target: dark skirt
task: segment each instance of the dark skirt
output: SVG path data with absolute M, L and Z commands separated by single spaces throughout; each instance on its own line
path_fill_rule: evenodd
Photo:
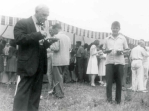
M 13 56 L 9 59 L 7 59 L 6 68 L 6 72 L 16 72 L 17 70 L 17 60 L 15 56 Z
M 0 55 L 0 72 L 3 72 L 4 70 L 4 60 L 3 56 Z

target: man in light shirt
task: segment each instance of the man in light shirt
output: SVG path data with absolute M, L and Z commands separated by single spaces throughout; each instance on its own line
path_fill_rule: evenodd
M 68 66 L 70 62 L 70 55 L 71 43 L 70 39 L 65 33 L 61 31 L 61 25 L 57 24 L 53 25 L 52 29 L 56 32 L 58 33 L 55 36 L 55 38 L 58 38 L 59 40 L 60 41 L 56 42 L 50 47 L 53 52 L 53 63 L 52 61 L 53 67 L 53 72 L 52 70 L 53 78 L 53 83 L 55 96 L 58 98 L 62 98 L 64 97 L 63 84 L 63 77 L 68 69 Z
M 144 73 L 144 77 L 143 82 L 145 90 L 144 92 L 148 92 L 147 87 L 148 76 L 149 70 L 149 57 L 144 57 L 143 60 L 143 65 Z M 149 56 L 149 47 L 144 47 L 144 48 L 146 51 Z
M 123 72 L 123 68 L 125 64 L 125 60 L 124 58 L 123 51 L 128 48 L 127 42 L 125 37 L 120 34 L 119 35 L 120 28 L 120 24 L 118 21 L 114 21 L 111 26 L 112 34 L 113 35 L 111 35 L 105 39 L 104 46 L 103 44 L 104 53 L 107 53 L 106 62 L 106 80 L 107 84 L 106 89 L 107 101 L 111 103 L 112 101 L 112 84 L 115 78 L 116 86 L 116 93 L 115 102 L 116 100 L 117 104 L 120 104 L 121 100 L 121 96 L 122 82 Z
M 144 77 L 144 73 L 143 62 L 144 57 L 148 57 L 148 55 L 146 51 L 143 47 L 145 46 L 145 44 L 144 40 L 140 40 L 138 46 L 136 46 L 136 47 L 132 49 L 130 56 L 131 63 L 132 77 L 132 85 L 131 89 L 134 91 L 139 91 L 146 92 L 145 89 L 143 81 Z

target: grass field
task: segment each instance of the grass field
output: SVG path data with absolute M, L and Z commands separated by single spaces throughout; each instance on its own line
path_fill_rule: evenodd
M 114 104 L 110 104 L 106 102 L 106 91 L 105 87 L 101 86 L 97 84 L 96 87 L 92 87 L 88 84 L 82 83 L 84 84 L 76 83 L 71 83 L 67 84 L 64 84 L 65 90 L 64 88 L 65 94 L 65 98 L 61 99 L 58 99 L 56 98 L 52 95 L 47 96 L 46 85 L 47 84 L 43 85 L 43 89 L 42 94 L 44 97 L 44 99 L 40 101 L 40 106 L 39 111 L 148 111 L 149 109 L 149 93 L 134 92 L 122 91 L 122 101 L 120 105 Z M 13 85 L 12 85 L 9 87 L 8 87 L 4 84 L 0 84 L 0 111 L 12 111 L 13 101 L 14 98 L 13 98 L 15 86 Z M 113 84 L 113 101 L 115 97 L 115 87 Z M 127 95 L 130 95 L 129 99 L 132 99 L 128 101 L 127 96 Z M 149 88 L 149 83 L 148 85 L 148 90 Z

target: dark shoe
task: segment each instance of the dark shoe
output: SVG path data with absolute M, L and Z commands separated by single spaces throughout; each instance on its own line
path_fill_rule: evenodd
M 112 100 L 106 100 L 106 102 L 112 104 Z
M 65 97 L 63 96 L 54 96 L 58 99 L 61 99 Z
M 53 94 L 54 92 L 55 91 L 51 90 L 47 93 L 49 94 Z
M 120 101 L 115 100 L 116 105 L 117 104 L 120 104 L 122 102 Z

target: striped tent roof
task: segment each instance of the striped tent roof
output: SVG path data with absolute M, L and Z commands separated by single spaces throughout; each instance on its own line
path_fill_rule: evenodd
M 62 28 L 62 30 L 68 33 L 72 33 L 78 36 L 82 36 L 84 39 L 84 37 L 94 39 L 98 39 L 102 40 L 104 39 L 112 33 L 104 32 L 97 32 L 89 30 L 83 29 L 73 26 L 70 25 L 59 21 L 57 20 L 49 20 L 47 21 L 46 22 L 47 26 L 50 26 L 56 24 L 54 23 L 58 23 L 61 24 Z M 19 22 L 19 20 L 23 18 L 12 17 L 6 16 L 0 16 L 0 25 L 4 27 L 4 26 L 6 27 L 2 29 L 4 30 L 0 31 L 1 38 L 2 37 L 9 38 L 13 39 L 14 38 L 13 36 L 13 32 L 12 32 L 14 27 L 18 20 Z M 138 41 L 138 40 L 133 39 L 124 35 L 126 37 L 128 44 L 129 44 L 133 45 L 130 47 L 137 45 Z M 4 33 L 3 35 L 1 35 L 5 29 L 7 27 L 7 31 L 6 32 L 8 33 Z M 147 41 L 146 40 L 146 45 L 149 46 L 149 42 Z

